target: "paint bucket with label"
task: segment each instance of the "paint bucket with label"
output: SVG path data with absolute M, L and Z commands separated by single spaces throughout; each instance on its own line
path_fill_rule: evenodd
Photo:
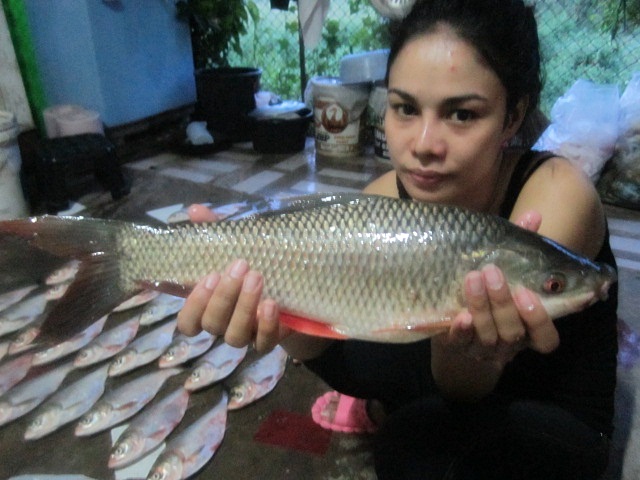
M 333 77 L 316 77 L 311 80 L 311 90 L 314 114 L 316 155 L 320 157 L 337 158 L 349 158 L 361 155 L 363 148 L 366 119 L 364 114 L 367 106 L 370 88 L 368 84 L 344 84 L 340 79 Z
M 374 147 L 374 156 L 383 163 L 390 164 L 390 160 L 384 127 L 384 120 L 387 104 L 387 90 L 383 83 L 377 83 L 374 86 L 369 97 L 368 110 L 368 122 L 369 126 L 372 130 L 373 143 Z
M 26 216 L 28 214 L 28 210 L 23 191 L 20 182 L 19 174 L 21 166 L 21 158 L 17 138 L 18 138 L 19 128 L 14 114 L 6 111 L 0 111 L 0 220 L 3 220 Z

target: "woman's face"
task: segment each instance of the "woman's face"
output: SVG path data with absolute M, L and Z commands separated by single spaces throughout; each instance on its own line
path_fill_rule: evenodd
M 388 92 L 388 106 L 385 117 L 385 129 L 390 156 L 398 175 L 411 197 L 417 200 L 452 204 L 482 211 L 489 210 L 495 193 L 500 169 L 502 145 L 516 132 L 508 123 L 505 127 L 506 111 L 506 90 L 496 75 L 472 46 L 459 38 L 450 29 L 441 27 L 434 32 L 420 36 L 408 42 L 398 54 L 389 72 Z

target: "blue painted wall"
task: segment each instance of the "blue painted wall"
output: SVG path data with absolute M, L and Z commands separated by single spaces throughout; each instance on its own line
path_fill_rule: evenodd
M 111 127 L 134 121 L 195 102 L 195 89 L 192 54 L 188 25 L 175 19 L 175 9 L 173 0 L 25 0 L 40 73 L 49 105 L 76 104 L 99 112 L 104 123 Z

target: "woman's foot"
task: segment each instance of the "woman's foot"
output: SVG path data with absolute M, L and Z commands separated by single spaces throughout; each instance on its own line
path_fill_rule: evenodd
M 316 423 L 329 430 L 347 433 L 374 433 L 377 429 L 377 425 L 370 417 L 368 401 L 341 394 L 335 391 L 331 391 L 326 393 L 317 399 L 312 408 L 312 417 Z

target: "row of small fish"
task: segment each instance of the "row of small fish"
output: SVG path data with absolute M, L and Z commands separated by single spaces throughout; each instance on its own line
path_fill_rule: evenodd
M 194 338 L 175 334 L 175 320 L 172 316 L 182 303 L 173 301 L 168 321 L 158 297 L 148 303 L 155 311 L 145 315 L 151 307 L 102 333 L 106 316 L 66 341 L 46 349 L 13 357 L 0 364 L 0 426 L 33 412 L 24 434 L 26 441 L 42 438 L 66 424 L 77 422 L 74 430 L 77 437 L 97 434 L 131 418 L 131 423 L 114 444 L 108 459 L 108 467 L 116 469 L 131 465 L 169 438 L 163 454 L 157 460 L 149 473 L 149 478 L 186 478 L 201 469 L 213 456 L 224 436 L 227 409 L 241 408 L 269 393 L 284 373 L 286 354 L 280 347 L 248 364 L 232 376 L 247 354 L 247 348 L 234 348 L 204 332 Z M 224 380 L 226 387 L 217 405 L 173 438 L 169 436 L 183 420 L 192 393 Z M 175 366 L 190 360 L 195 360 L 181 388 L 154 400 L 167 379 L 183 372 Z M 118 387 L 109 386 L 109 378 L 123 375 L 156 359 L 157 370 L 125 383 L 118 382 Z M 74 358 L 53 369 L 46 365 L 76 352 Z M 65 386 L 64 381 L 72 371 L 87 373 Z M 32 367 L 38 367 L 45 372 L 31 378 L 26 377 Z M 143 314 L 147 329 L 140 334 Z M 163 320 L 159 326 L 151 325 Z

